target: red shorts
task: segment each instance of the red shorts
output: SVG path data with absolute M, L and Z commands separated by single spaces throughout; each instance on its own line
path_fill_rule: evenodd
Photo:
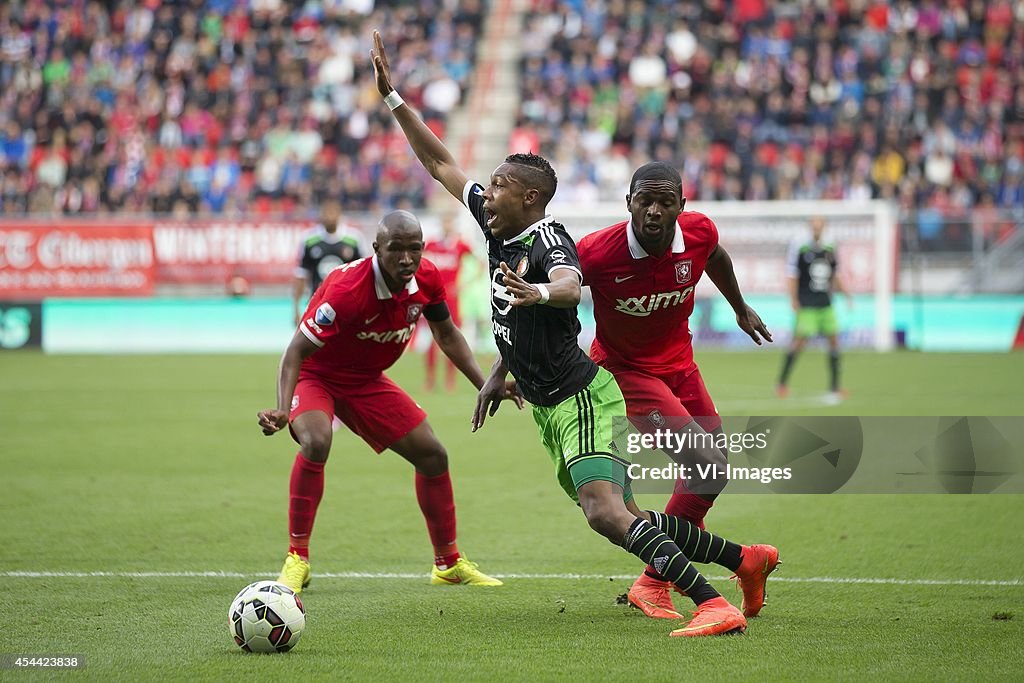
M 371 379 L 357 378 L 342 382 L 319 378 L 302 378 L 298 381 L 292 401 L 289 421 L 310 410 L 319 410 L 330 416 L 336 415 L 343 423 L 378 453 L 408 434 L 426 419 L 426 413 L 409 395 L 383 374 Z
M 694 368 L 687 376 L 682 373 L 672 376 L 657 376 L 635 370 L 625 369 L 613 369 L 613 374 L 625 399 L 628 416 L 650 416 L 657 427 L 659 422 L 670 421 L 674 417 L 693 418 L 704 431 L 711 432 L 722 425 L 714 403 L 708 393 L 698 369 Z
M 689 422 L 691 417 L 708 434 L 721 427 L 722 423 L 715 406 L 707 391 L 698 369 L 694 368 L 690 374 L 680 373 L 674 376 L 661 377 L 634 370 L 614 370 L 613 374 L 624 396 L 628 415 L 632 417 L 648 417 L 653 428 L 677 428 Z M 688 492 L 684 479 L 678 479 L 675 484 L 673 494 L 683 494 Z M 681 423 L 678 418 L 685 418 Z

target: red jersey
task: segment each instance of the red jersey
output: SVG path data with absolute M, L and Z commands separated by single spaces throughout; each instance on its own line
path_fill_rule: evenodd
M 428 259 L 423 259 L 415 276 L 400 293 L 394 294 L 387 288 L 375 256 L 358 260 L 335 269 L 326 278 L 309 303 L 299 328 L 305 336 L 320 348 L 302 363 L 299 377 L 315 377 L 340 380 L 373 377 L 393 365 L 403 352 L 411 338 L 424 307 L 444 302 L 447 294 L 437 269 Z
M 462 239 L 456 238 L 429 242 L 425 246 L 424 253 L 435 265 L 441 276 L 442 282 L 446 288 L 454 288 L 457 282 L 459 271 L 463 257 L 473 251 Z
M 591 287 L 597 331 L 591 350 L 592 360 L 605 367 L 627 367 L 658 375 L 688 374 L 694 367 L 688 320 L 694 305 L 693 290 L 704 271 L 707 260 L 719 243 L 718 230 L 709 217 L 697 212 L 682 212 L 677 221 L 679 227 L 670 250 L 660 258 L 649 255 L 638 242 L 628 221 L 595 232 L 578 241 L 578 250 L 585 284 Z

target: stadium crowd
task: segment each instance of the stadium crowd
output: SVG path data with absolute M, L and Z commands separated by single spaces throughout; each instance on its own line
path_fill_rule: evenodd
M 671 162 L 683 173 L 685 196 L 695 200 L 894 198 L 920 244 L 970 244 L 972 223 L 994 241 L 1016 228 L 1006 214 L 1024 207 L 1024 1 L 1018 0 L 837 0 L 532 0 L 522 35 L 521 101 L 510 145 L 513 151 L 534 150 L 552 159 L 562 181 L 555 202 L 582 204 L 619 195 L 632 169 L 651 159 Z M 308 214 L 324 196 L 338 197 L 349 211 L 422 206 L 433 187 L 380 106 L 362 49 L 373 26 L 398 48 L 392 67 L 405 85 L 403 94 L 442 135 L 447 115 L 465 97 L 486 7 L 486 0 L 177 0 L 18 0 L 0 5 L 0 214 L 59 213 Z
M 178 215 L 312 212 L 325 195 L 340 198 L 347 210 L 422 205 L 433 183 L 414 161 L 403 138 L 381 123 L 391 119 L 381 106 L 365 56 L 371 29 L 380 27 L 389 43 L 398 46 L 392 67 L 405 85 L 403 96 L 419 108 L 435 130 L 443 134 L 446 115 L 461 101 L 471 72 L 485 9 L 484 0 L 398 2 L 383 0 L 177 0 L 18 0 L 0 3 L 0 214 L 57 213 L 73 214 L 171 212 Z
M 556 201 L 578 204 L 620 194 L 632 169 L 653 158 L 674 164 L 683 173 L 685 197 L 708 200 L 895 198 L 923 242 L 969 237 L 963 223 L 974 213 L 997 215 L 1000 208 L 1020 210 L 1024 202 L 1024 2 L 1005 0 L 829 0 L 568 0 L 534 0 L 526 21 L 521 77 L 521 104 L 512 144 L 515 151 L 532 148 L 551 158 L 562 179 Z

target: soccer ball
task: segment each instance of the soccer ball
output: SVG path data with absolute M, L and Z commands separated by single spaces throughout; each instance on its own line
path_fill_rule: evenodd
M 273 581 L 259 581 L 246 586 L 234 597 L 228 612 L 228 623 L 230 632 L 236 644 L 245 651 L 266 653 L 287 652 L 295 646 L 300 638 L 305 625 L 305 610 L 298 596 L 286 585 Z

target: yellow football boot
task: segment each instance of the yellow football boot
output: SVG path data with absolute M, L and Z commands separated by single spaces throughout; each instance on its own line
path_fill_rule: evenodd
M 309 585 L 311 580 L 311 570 L 309 562 L 296 553 L 292 552 L 287 556 L 280 574 L 277 581 L 289 587 L 297 594 L 301 592 L 301 590 Z
M 431 574 L 431 585 L 461 584 L 476 586 L 502 586 L 503 582 L 479 571 L 477 563 L 470 561 L 461 556 L 453 566 L 445 570 L 440 570 L 434 565 Z

